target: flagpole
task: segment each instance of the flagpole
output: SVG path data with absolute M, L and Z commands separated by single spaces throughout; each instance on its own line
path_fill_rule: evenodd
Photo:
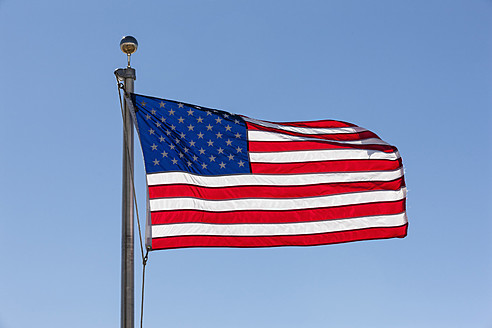
M 134 328 L 134 208 L 133 204 L 134 198 L 134 192 L 132 184 L 132 180 L 134 168 L 134 140 L 133 119 L 130 112 L 129 105 L 125 97 L 124 103 L 123 124 L 123 170 L 122 183 L 122 246 L 121 269 L 121 328 Z M 117 69 L 115 73 L 119 80 L 123 81 L 125 93 L 130 93 L 134 92 L 134 81 L 136 78 L 135 69 L 130 67 L 130 55 L 135 52 L 138 46 L 137 40 L 131 36 L 127 36 L 122 38 L 120 45 L 121 50 L 128 55 L 128 64 L 126 68 Z

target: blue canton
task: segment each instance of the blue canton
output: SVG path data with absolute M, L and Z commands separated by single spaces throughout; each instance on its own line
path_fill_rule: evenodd
M 203 175 L 221 175 L 250 173 L 246 126 L 244 121 L 240 116 L 223 111 L 134 94 L 132 98 L 135 111 L 136 121 L 147 173 L 180 171 Z

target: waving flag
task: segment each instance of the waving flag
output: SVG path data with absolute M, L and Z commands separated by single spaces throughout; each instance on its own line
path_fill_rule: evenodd
M 147 243 L 153 250 L 186 247 L 257 247 L 318 245 L 379 238 L 406 237 L 407 219 L 405 210 L 406 192 L 401 159 L 397 149 L 383 141 L 374 133 L 349 123 L 330 120 L 287 123 L 276 123 L 257 120 L 219 110 L 134 94 L 132 98 L 137 129 L 140 139 L 147 173 L 149 218 L 147 233 Z

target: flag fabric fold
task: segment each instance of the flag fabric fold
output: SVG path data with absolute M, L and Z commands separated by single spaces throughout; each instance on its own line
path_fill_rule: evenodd
M 144 158 L 148 189 L 148 212 L 147 243 L 151 250 L 190 247 L 250 247 L 307 246 L 406 236 L 408 223 L 405 209 L 406 191 L 401 157 L 396 147 L 389 145 L 372 132 L 352 124 L 333 120 L 281 123 L 263 121 L 219 110 L 136 94 L 132 94 L 133 112 Z

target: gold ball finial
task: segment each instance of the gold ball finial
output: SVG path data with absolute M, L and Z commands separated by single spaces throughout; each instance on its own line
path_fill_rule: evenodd
M 132 36 L 126 36 L 122 38 L 120 42 L 120 47 L 122 51 L 128 55 L 135 53 L 138 47 L 138 43 L 136 39 Z

